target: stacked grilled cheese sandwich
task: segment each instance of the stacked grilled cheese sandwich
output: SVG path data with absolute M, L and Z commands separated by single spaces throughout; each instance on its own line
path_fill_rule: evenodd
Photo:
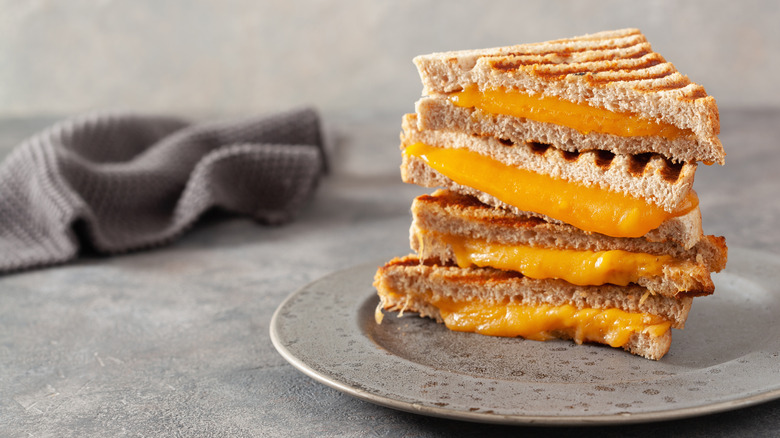
M 697 162 L 723 163 L 725 155 L 720 141 L 718 112 L 714 99 L 653 51 L 639 30 L 626 29 L 555 41 L 485 50 L 438 53 L 414 58 L 424 85 L 424 96 L 416 103 L 416 113 L 403 117 L 401 141 L 403 181 L 440 190 L 417 198 L 412 207 L 411 247 L 415 254 L 390 261 L 376 272 L 375 283 L 383 309 L 415 312 L 445 323 L 449 329 L 531 339 L 570 338 L 576 341 L 608 344 L 651 359 L 659 359 L 670 349 L 671 328 L 683 328 L 694 297 L 714 293 L 711 274 L 724 268 L 728 252 L 723 238 L 703 235 L 697 195 L 692 189 Z

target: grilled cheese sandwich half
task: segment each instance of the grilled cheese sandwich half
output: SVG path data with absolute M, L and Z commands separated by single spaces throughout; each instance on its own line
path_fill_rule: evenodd
M 686 249 L 674 241 L 652 242 L 642 238 L 614 238 L 606 236 L 595 238 L 574 227 L 552 224 L 542 219 L 518 216 L 486 205 L 473 198 L 440 189 L 432 195 L 423 195 L 416 198 L 412 205 L 413 222 L 410 231 L 411 247 L 421 259 L 465 267 L 486 267 L 519 272 L 528 277 L 538 279 L 561 279 L 576 285 L 596 285 L 611 284 L 625 286 L 634 283 L 643 286 L 651 293 L 672 296 L 698 296 L 711 294 L 715 289 L 709 273 L 719 271 L 725 267 L 727 253 L 724 238 L 704 235 L 693 248 Z
M 552 140 L 529 139 L 550 143 L 562 149 L 564 143 L 577 148 L 576 143 L 567 142 L 566 135 L 573 133 L 587 134 L 594 133 L 610 137 L 606 147 L 613 153 L 638 153 L 626 149 L 641 143 L 645 149 L 639 152 L 659 153 L 676 162 L 692 162 L 723 163 L 725 154 L 717 136 L 720 130 L 718 109 L 714 99 L 702 86 L 692 82 L 659 54 L 653 51 L 645 36 L 638 29 L 624 29 L 541 43 L 526 44 L 490 49 L 436 53 L 418 56 L 414 60 L 424 86 L 425 97 L 442 98 L 455 107 L 474 109 L 470 117 L 490 120 L 497 116 L 508 116 L 517 121 L 531 120 L 539 129 L 553 125 L 567 128 Z M 464 130 L 452 116 L 448 121 L 453 129 Z
M 687 245 L 694 244 L 702 232 L 698 213 L 698 197 L 691 191 L 696 164 L 675 165 L 659 157 L 630 157 L 599 152 L 569 153 L 538 143 L 513 143 L 494 138 L 449 131 L 419 131 L 416 125 L 417 115 L 409 114 L 404 117 L 401 144 L 403 155 L 401 170 L 402 181 L 428 187 L 443 187 L 465 194 L 473 195 L 494 206 L 511 208 L 518 212 L 530 212 L 570 224 L 583 230 L 618 237 L 641 237 L 661 227 L 660 234 L 667 234 L 664 229 L 685 229 L 679 236 Z
M 588 342 L 606 344 L 651 359 L 658 359 L 668 352 L 671 342 L 671 328 L 683 328 L 690 308 L 692 297 L 673 298 L 647 293 L 646 289 L 636 285 L 625 287 L 612 285 L 590 286 L 577 286 L 561 280 L 542 280 L 532 279 L 515 272 L 497 270 L 490 268 L 466 268 L 422 262 L 414 255 L 392 260 L 378 270 L 374 282 L 380 298 L 380 309 L 414 312 L 444 323 L 450 330 L 473 332 L 494 336 L 521 337 L 533 340 L 546 340 L 556 338 L 572 339 L 578 343 Z

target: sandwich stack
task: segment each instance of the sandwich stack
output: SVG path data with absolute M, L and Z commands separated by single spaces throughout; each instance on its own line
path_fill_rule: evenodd
M 403 181 L 439 190 L 413 200 L 410 238 L 413 254 L 392 260 L 378 270 L 374 279 L 382 310 L 415 312 L 443 323 L 452 330 L 539 340 L 558 338 L 611 345 L 650 359 L 660 359 L 671 347 L 671 328 L 683 329 L 693 298 L 714 293 L 711 273 L 724 269 L 728 252 L 723 237 L 703 235 L 698 199 L 692 188 L 697 162 L 723 164 L 725 155 L 719 139 L 719 117 L 715 100 L 653 50 L 640 30 L 625 29 L 554 41 L 490 49 L 437 53 L 414 58 L 423 83 L 423 96 L 416 104 L 416 112 L 403 117 L 401 140 Z

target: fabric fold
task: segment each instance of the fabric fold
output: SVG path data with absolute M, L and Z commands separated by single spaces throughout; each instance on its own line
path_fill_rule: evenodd
M 0 273 L 64 262 L 76 258 L 80 248 L 89 247 L 101 253 L 111 254 L 151 247 L 170 242 L 192 225 L 205 211 L 216 207 L 270 224 L 280 224 L 291 221 L 315 188 L 325 168 L 324 146 L 317 113 L 310 108 L 266 116 L 206 123 L 190 123 L 181 119 L 125 113 L 94 113 L 59 123 L 18 145 L 0 165 Z

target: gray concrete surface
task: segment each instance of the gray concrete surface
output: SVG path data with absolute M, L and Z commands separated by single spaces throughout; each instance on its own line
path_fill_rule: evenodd
M 397 137 L 400 121 L 396 116 L 384 118 L 325 119 L 338 164 L 298 219 L 285 227 L 267 227 L 217 213 L 209 215 L 180 240 L 167 247 L 109 258 L 88 254 L 72 264 L 0 277 L 0 437 L 153 436 L 328 436 L 351 437 L 380 436 L 492 436 L 649 437 L 776 436 L 780 426 L 780 400 L 740 410 L 684 420 L 620 427 L 558 429 L 480 425 L 420 416 L 371 405 L 317 383 L 287 364 L 275 351 L 267 334 L 272 313 L 287 295 L 324 274 L 369 260 L 408 253 L 409 204 L 422 189 L 399 183 Z M 722 140 L 728 151 L 726 167 L 700 167 L 696 179 L 706 232 L 726 235 L 729 245 L 780 253 L 780 200 L 779 110 L 722 110 Z M 0 120 L 0 150 L 3 154 L 19 140 L 50 123 L 49 119 Z

